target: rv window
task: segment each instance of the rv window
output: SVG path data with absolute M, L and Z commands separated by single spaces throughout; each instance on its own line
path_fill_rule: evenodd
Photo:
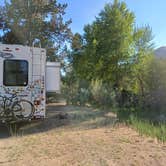
M 4 63 L 4 67 L 3 80 L 3 84 L 6 86 L 26 86 L 28 83 L 28 62 L 24 60 L 5 60 Z

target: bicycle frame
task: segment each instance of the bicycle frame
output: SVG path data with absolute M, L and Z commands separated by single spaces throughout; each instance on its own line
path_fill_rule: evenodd
M 13 113 L 12 106 L 14 102 L 19 101 L 19 97 L 15 94 L 8 94 L 12 96 L 11 97 L 3 96 L 0 95 L 0 98 L 2 98 L 2 100 L 0 100 L 0 108 L 4 110 L 0 110 L 0 118 L 3 118 L 4 121 L 4 118 L 9 119 L 13 117 L 12 114 Z

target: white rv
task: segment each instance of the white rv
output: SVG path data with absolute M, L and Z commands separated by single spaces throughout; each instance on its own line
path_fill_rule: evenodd
M 0 44 L 0 111 L 4 113 L 4 107 L 8 106 L 8 110 L 15 109 L 21 105 L 21 103 L 26 102 L 27 105 L 22 116 L 26 117 L 29 113 L 29 109 L 34 109 L 33 116 L 30 118 L 44 118 L 46 111 L 46 90 L 52 92 L 60 92 L 60 62 L 46 62 L 46 50 L 42 48 L 31 47 L 18 45 L 14 45 Z M 27 102 L 30 102 L 29 106 Z M 33 108 L 28 108 L 28 107 L 32 107 Z M 17 112 L 14 113 L 17 114 Z

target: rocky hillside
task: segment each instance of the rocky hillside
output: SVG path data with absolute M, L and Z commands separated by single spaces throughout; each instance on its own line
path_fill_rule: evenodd
M 164 47 L 161 47 L 155 50 L 155 53 L 156 57 L 161 58 L 166 58 L 166 46 L 162 46 Z

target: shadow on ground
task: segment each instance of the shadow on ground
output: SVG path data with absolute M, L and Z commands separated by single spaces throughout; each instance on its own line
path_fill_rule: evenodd
M 33 121 L 29 123 L 25 124 L 26 123 L 16 124 L 18 125 L 14 127 L 14 132 L 13 132 L 9 134 L 9 133 L 5 127 L 6 126 L 2 126 L 3 129 L 0 128 L 0 138 L 6 138 L 10 136 L 10 134 L 19 136 L 22 135 L 33 134 L 37 133 L 46 132 L 50 130 L 65 128 L 74 128 L 74 130 L 83 130 L 95 128 L 104 127 L 109 125 L 113 125 L 116 121 L 117 119 L 115 115 L 108 110 L 96 109 L 91 108 L 87 107 L 82 107 L 70 106 L 60 103 L 56 103 L 58 104 L 51 104 L 47 106 L 47 114 L 46 119 L 42 120 Z
M 7 126 L 3 124 L 0 124 L 0 139 L 6 138 L 10 137 L 10 136 Z

